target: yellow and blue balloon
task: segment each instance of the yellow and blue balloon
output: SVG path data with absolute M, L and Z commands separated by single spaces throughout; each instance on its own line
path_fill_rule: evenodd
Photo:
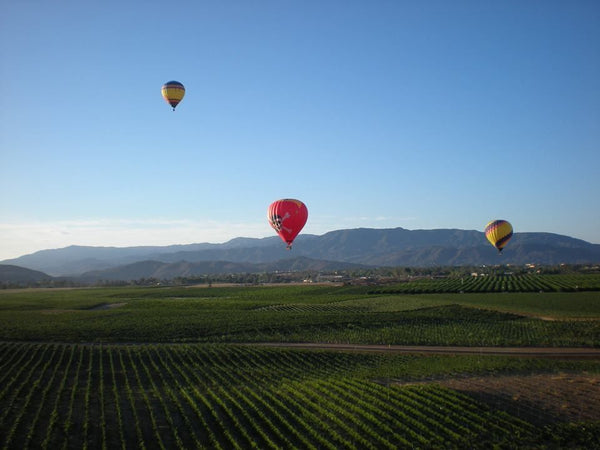
M 504 220 L 495 220 L 488 223 L 485 228 L 485 235 L 489 242 L 496 248 L 501 252 L 511 238 L 513 234 L 513 230 L 512 226 L 508 221 Z
M 163 97 L 168 104 L 170 104 L 174 111 L 176 107 L 182 100 L 185 94 L 185 88 L 183 84 L 177 81 L 169 81 L 163 85 L 161 91 Z

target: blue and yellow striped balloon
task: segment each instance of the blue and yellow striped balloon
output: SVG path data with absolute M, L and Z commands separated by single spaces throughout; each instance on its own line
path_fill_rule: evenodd
M 489 242 L 501 252 L 502 250 L 511 238 L 513 234 L 513 230 L 512 226 L 508 221 L 504 220 L 495 220 L 488 223 L 485 228 L 485 235 Z
M 169 81 L 162 86 L 161 92 L 163 97 L 168 104 L 170 104 L 174 111 L 176 107 L 183 98 L 185 94 L 185 88 L 183 84 L 177 81 Z

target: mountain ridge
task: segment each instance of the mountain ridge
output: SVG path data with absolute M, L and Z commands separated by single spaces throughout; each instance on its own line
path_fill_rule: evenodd
M 537 232 L 516 233 L 501 255 L 487 241 L 483 232 L 472 230 L 449 229 L 411 230 L 398 227 L 384 229 L 362 228 L 331 231 L 322 235 L 301 235 L 297 238 L 291 251 L 286 250 L 285 246 L 277 236 L 262 238 L 235 238 L 221 244 L 204 243 L 163 246 L 108 247 L 71 246 L 60 249 L 44 250 L 1 262 L 43 272 L 53 276 L 79 276 L 86 272 L 106 270 L 143 261 L 153 261 L 170 264 L 184 261 L 189 263 L 212 262 L 226 262 L 240 264 L 263 264 L 301 257 L 322 261 L 356 264 L 366 266 L 405 266 L 422 267 L 439 265 L 450 266 L 492 264 L 561 264 L 600 263 L 600 244 L 592 244 L 583 240 L 553 233 Z

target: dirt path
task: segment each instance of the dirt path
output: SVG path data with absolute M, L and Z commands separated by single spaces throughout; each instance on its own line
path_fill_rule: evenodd
M 449 346 L 413 346 L 391 345 L 370 345 L 348 344 L 306 343 L 266 343 L 247 344 L 273 347 L 315 349 L 342 351 L 381 352 L 398 353 L 437 354 L 464 354 L 497 355 L 532 357 L 559 358 L 586 359 L 600 359 L 600 348 L 572 348 L 550 347 L 471 347 Z

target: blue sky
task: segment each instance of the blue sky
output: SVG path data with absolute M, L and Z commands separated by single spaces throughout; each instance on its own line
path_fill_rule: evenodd
M 273 200 L 289 197 L 304 200 L 310 212 L 304 233 L 322 234 L 337 229 L 362 227 L 422 229 L 441 228 L 482 229 L 489 220 L 500 218 L 510 220 L 516 231 L 547 231 L 600 243 L 600 3 L 596 1 L 333 1 L 183 1 L 173 5 L 152 1 L 76 1 L 0 0 L 3 12 L 0 18 L 0 260 L 44 249 L 75 245 L 119 246 L 222 242 L 238 236 L 259 237 L 275 235 L 266 220 L 266 209 Z M 160 87 L 171 79 L 186 85 L 186 96 L 174 113 L 161 97 Z

